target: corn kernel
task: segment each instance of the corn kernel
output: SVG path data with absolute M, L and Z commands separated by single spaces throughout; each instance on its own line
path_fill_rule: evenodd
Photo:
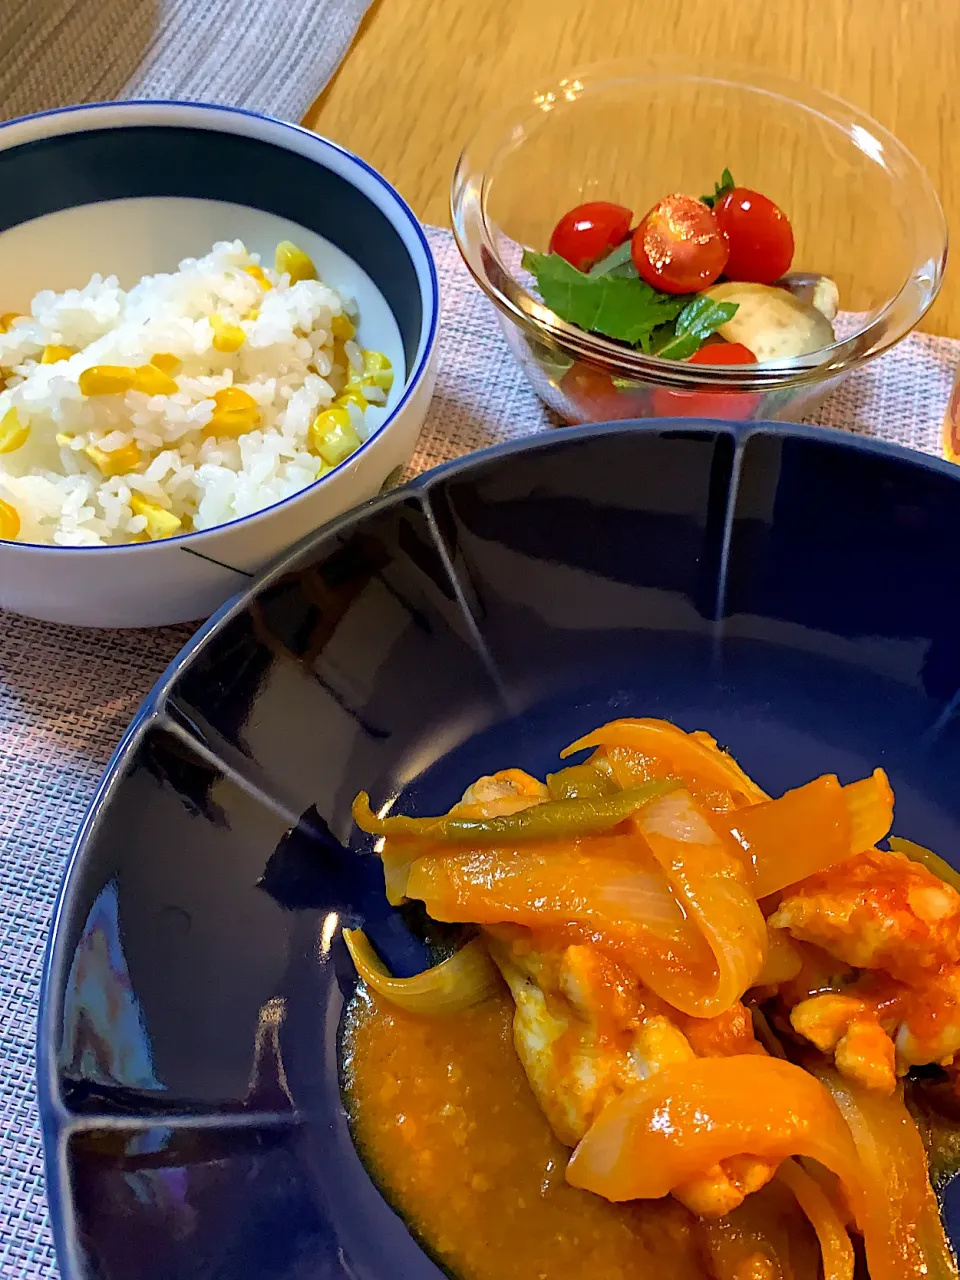
M 350 368 L 348 377 L 340 394 L 343 396 L 348 396 L 352 398 L 358 393 L 363 396 L 364 385 L 360 378 Z
M 245 334 L 242 328 L 237 325 L 224 321 L 220 315 L 214 314 L 209 317 L 214 333 L 212 345 L 216 351 L 223 353 L 232 353 L 238 350 L 243 344 L 245 340 Z
M 20 531 L 21 524 L 18 512 L 12 505 L 0 499 L 0 540 L 12 540 L 16 539 Z
M 394 377 L 390 360 L 382 352 L 363 350 L 363 383 L 379 387 L 387 392 L 392 386 Z
M 57 433 L 55 437 L 55 441 L 58 446 L 62 448 L 69 446 L 74 438 L 73 434 L 67 433 Z
M 0 454 L 9 453 L 21 447 L 26 441 L 30 433 L 29 424 L 22 423 L 16 409 L 12 407 L 0 419 Z
M 4 313 L 0 315 L 0 333 L 8 332 L 15 322 L 19 319 L 24 318 L 18 313 Z
M 392 369 L 392 365 L 388 357 L 382 352 L 371 350 L 362 350 L 362 356 L 363 360 L 364 374 L 368 375 L 379 371 Z
M 259 426 L 262 418 L 257 402 L 250 394 L 241 388 L 230 386 L 219 391 L 213 396 L 215 407 L 213 415 L 204 429 L 204 434 L 209 437 L 237 437 Z
M 350 318 L 344 314 L 338 314 L 333 317 L 331 323 L 331 331 L 335 339 L 340 339 L 344 341 L 352 339 L 356 333 L 356 328 Z
M 134 372 L 134 381 L 132 389 L 150 396 L 161 395 L 171 395 L 177 393 L 179 388 L 175 380 L 152 362 L 138 367 Z
M 51 344 L 44 347 L 40 362 L 42 364 L 52 364 L 69 359 L 72 355 L 76 354 L 77 349 L 71 346 Z
M 182 368 L 182 361 L 177 357 L 171 353 L 157 353 L 151 357 L 150 363 L 167 375 L 174 377 L 179 373 Z
M 248 321 L 255 321 L 259 318 L 260 310 L 258 306 L 251 308 L 243 314 L 242 319 Z
M 117 394 L 124 394 L 134 386 L 138 370 L 130 366 L 93 366 L 80 373 L 77 383 L 82 394 L 86 396 L 93 396 Z
M 317 272 L 313 262 L 306 253 L 290 241 L 285 240 L 278 243 L 275 252 L 275 268 L 278 273 L 288 275 L 292 284 L 305 280 L 317 278 Z
M 266 290 L 272 288 L 272 284 L 261 266 L 257 264 L 252 264 L 242 269 L 249 275 L 256 280 Z
M 311 449 L 330 467 L 336 466 L 356 450 L 361 443 L 347 410 L 341 407 L 333 407 L 318 414 L 308 432 Z
M 130 505 L 135 514 L 146 518 L 147 524 L 144 531 L 150 540 L 160 539 L 172 536 L 182 528 L 182 521 L 172 513 L 157 505 L 148 501 L 138 493 L 131 494 Z
M 94 445 L 90 445 L 85 448 L 84 452 L 106 478 L 127 473 L 133 470 L 141 460 L 141 455 L 138 447 L 133 441 L 118 449 L 110 452 L 104 451 Z
M 253 396 L 242 388 L 231 385 L 216 392 L 213 397 L 217 410 L 232 411 L 254 409 L 258 407 L 257 402 Z
M 366 409 L 368 402 L 362 391 L 360 385 L 352 382 L 348 382 L 344 389 L 336 398 L 335 403 L 337 406 L 344 407 L 352 402 L 362 411 Z

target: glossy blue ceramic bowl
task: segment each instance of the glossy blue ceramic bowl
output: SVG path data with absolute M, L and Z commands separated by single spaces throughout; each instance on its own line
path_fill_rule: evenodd
M 321 1280 L 424 1280 L 441 1275 L 381 1197 L 354 1151 L 340 1098 L 337 1047 L 341 1014 L 353 981 L 338 925 L 361 918 L 393 966 L 410 973 L 425 959 L 384 904 L 378 863 L 351 834 L 350 799 L 365 787 L 377 803 L 399 792 L 412 812 L 445 810 L 470 778 L 508 762 L 541 774 L 553 766 L 558 745 L 613 715 L 657 715 L 712 732 L 772 791 L 832 770 L 847 781 L 882 763 L 897 790 L 897 828 L 959 862 L 960 600 L 955 573 L 960 534 L 960 470 L 889 446 L 809 429 L 660 423 L 573 430 L 493 450 L 447 466 L 325 528 L 208 625 L 158 684 L 122 743 L 79 835 L 53 925 L 39 1030 L 39 1085 L 52 1213 L 64 1280 Z

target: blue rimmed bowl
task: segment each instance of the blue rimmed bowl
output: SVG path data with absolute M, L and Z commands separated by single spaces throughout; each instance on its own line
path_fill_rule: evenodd
M 160 542 L 96 548 L 46 546 L 0 541 L 0 608 L 63 623 L 100 626 L 151 626 L 206 617 L 295 541 L 394 482 L 412 455 L 432 391 L 439 304 L 436 270 L 422 228 L 398 193 L 362 160 L 302 128 L 237 109 L 176 103 L 133 102 L 102 104 L 45 113 L 0 126 L 0 312 L 26 311 L 38 290 L 82 287 L 94 272 L 117 275 L 127 288 L 146 273 L 174 270 L 181 259 L 204 253 L 217 240 L 238 238 L 270 260 L 278 240 L 293 239 L 313 257 L 326 281 L 358 299 L 364 344 L 391 354 L 398 372 L 383 425 L 348 459 L 312 486 L 274 506 L 224 525 Z
M 351 834 L 350 801 L 364 787 L 377 806 L 396 795 L 404 812 L 443 812 L 471 778 L 509 763 L 541 775 L 555 766 L 557 747 L 614 715 L 655 715 L 716 734 L 763 786 L 775 792 L 831 770 L 847 782 L 882 763 L 897 793 L 897 828 L 960 864 L 960 646 L 960 600 L 951 588 L 960 529 L 960 470 L 894 447 L 808 428 L 657 422 L 584 428 L 501 447 L 446 466 L 342 519 L 302 545 L 201 632 L 156 686 L 119 748 L 78 836 L 52 926 L 39 1025 L 39 1087 L 50 1204 L 64 1280 L 307 1280 L 438 1280 L 440 1274 L 377 1190 L 353 1147 L 339 1090 L 337 1034 L 354 979 L 339 927 L 361 919 L 394 969 L 409 974 L 425 959 L 384 902 L 379 864 Z M 953 1187 L 945 1192 L 948 1223 L 960 1226 Z

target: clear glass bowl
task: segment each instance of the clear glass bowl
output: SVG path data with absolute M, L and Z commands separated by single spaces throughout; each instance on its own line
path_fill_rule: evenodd
M 467 266 L 493 303 L 508 344 L 539 395 L 565 420 L 577 422 L 656 416 L 772 419 L 799 417 L 855 370 L 906 336 L 930 307 L 941 285 L 947 250 L 947 228 L 936 193 L 921 166 L 897 140 L 868 117 L 830 95 L 761 72 L 731 75 L 660 63 L 612 63 L 584 70 L 528 95 L 480 129 L 459 158 L 451 193 L 453 229 Z M 711 190 L 726 166 L 741 184 L 764 192 L 788 214 L 797 246 L 792 269 L 828 275 L 839 285 L 838 341 L 811 355 L 750 366 L 706 366 L 659 359 L 567 324 L 541 302 L 519 262 L 524 247 L 545 251 L 552 229 L 564 212 L 585 200 L 608 199 L 631 207 L 637 220 L 661 197 L 678 190 L 696 195 Z

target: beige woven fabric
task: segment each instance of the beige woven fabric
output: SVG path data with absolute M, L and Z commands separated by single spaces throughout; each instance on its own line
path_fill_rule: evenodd
M 128 97 L 187 100 L 237 105 L 292 120 L 301 119 L 345 55 L 370 0 L 0 0 L 0 120 L 64 105 Z
M 35 1115 L 33 1064 L 36 1005 L 46 930 L 71 839 L 113 747 L 151 685 L 192 632 L 187 626 L 150 632 L 83 632 L 0 614 L 0 1010 L 0 1277 L 55 1277 L 56 1265 L 46 1223 L 39 1130 Z M 510 358 L 491 308 L 470 279 L 447 232 L 433 228 L 429 233 L 440 271 L 443 305 L 438 386 L 412 467 L 415 472 L 484 446 L 550 429 L 551 419 Z M 818 414 L 819 423 L 875 435 L 933 453 L 938 451 L 939 427 L 960 343 L 918 335 L 850 381 Z

